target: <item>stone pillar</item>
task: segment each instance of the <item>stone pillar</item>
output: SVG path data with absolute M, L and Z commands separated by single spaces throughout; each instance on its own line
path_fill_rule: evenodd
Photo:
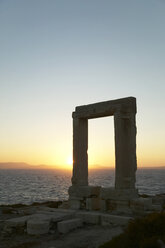
M 135 175 L 137 167 L 136 154 L 136 128 L 135 117 L 135 113 L 116 112 L 114 115 L 115 133 L 115 158 L 116 162 L 115 183 L 115 188 L 118 189 L 135 189 L 135 187 L 136 175 Z
M 88 119 L 82 118 L 77 118 L 73 117 L 73 170 L 72 185 L 79 185 L 84 186 L 88 185 L 88 156 L 87 152 L 88 148 Z

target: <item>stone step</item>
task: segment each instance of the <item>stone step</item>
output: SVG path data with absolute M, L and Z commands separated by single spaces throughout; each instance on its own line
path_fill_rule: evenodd
M 24 216 L 22 217 L 12 218 L 8 220 L 4 221 L 4 225 L 3 230 L 4 233 L 9 233 L 18 232 L 22 230 L 24 230 L 24 229 L 26 226 L 26 224 L 29 218 L 29 216 Z
M 123 216 L 114 215 L 106 214 L 101 214 L 101 225 L 106 226 L 104 225 L 120 226 L 125 226 L 129 223 L 128 222 L 132 220 L 134 218 Z
M 81 219 L 77 218 L 75 219 L 68 220 L 62 221 L 57 223 L 57 228 L 60 233 L 64 234 L 70 232 L 72 230 L 82 226 L 83 225 Z
M 24 216 L 22 217 L 12 218 L 5 221 L 5 226 L 8 227 L 21 227 L 25 226 L 27 221 L 29 218 L 29 216 Z
M 89 212 L 80 211 L 76 213 L 76 217 L 81 219 L 83 223 L 98 225 L 100 224 L 100 213 L 90 212 Z
M 37 235 L 46 234 L 49 232 L 50 226 L 50 220 L 49 218 L 45 219 L 47 218 L 39 218 L 39 214 L 38 217 L 34 218 L 34 217 L 28 220 L 27 223 L 27 234 L 33 235 Z
M 72 212 L 62 211 L 64 212 L 60 211 L 52 212 L 42 211 L 38 211 L 37 214 L 42 214 L 48 217 L 50 217 L 50 220 L 53 222 L 58 222 L 60 221 L 69 219 L 74 217 L 74 212 Z

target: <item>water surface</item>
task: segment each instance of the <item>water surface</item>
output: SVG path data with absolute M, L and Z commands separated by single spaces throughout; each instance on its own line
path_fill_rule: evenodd
M 40 202 L 52 200 L 64 200 L 68 199 L 68 189 L 71 184 L 71 172 L 66 171 L 46 170 L 0 170 L 0 204 L 8 204 L 21 203 L 30 204 L 34 202 Z M 144 194 L 154 195 L 156 194 L 165 193 L 165 169 L 139 169 L 137 172 L 137 181 L 136 185 L 139 190 L 139 193 Z M 99 185 L 105 187 L 114 187 L 115 174 L 114 170 L 90 170 L 89 173 L 89 183 L 93 185 Z

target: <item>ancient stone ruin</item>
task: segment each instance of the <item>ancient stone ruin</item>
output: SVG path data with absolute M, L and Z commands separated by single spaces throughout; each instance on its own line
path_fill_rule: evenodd
M 136 158 L 136 122 L 135 118 L 136 114 L 136 98 L 132 97 L 119 99 L 76 107 L 75 111 L 72 116 L 73 118 L 73 168 L 72 185 L 69 189 L 69 195 L 70 207 L 74 209 L 103 210 L 102 211 L 128 207 L 130 204 L 130 200 L 137 198 L 138 194 L 137 190 L 135 187 L 137 163 Z M 108 116 L 114 116 L 115 140 L 115 184 L 114 188 L 102 188 L 99 186 L 90 186 L 88 183 L 88 119 L 105 117 Z
M 69 189 L 69 201 L 64 201 L 60 206 L 59 202 L 54 202 L 53 207 L 49 205 L 45 204 L 17 207 L 10 207 L 5 210 L 6 206 L 0 206 L 0 212 L 3 213 L 0 227 L 1 231 L 0 244 L 6 240 L 8 248 L 8 241 L 7 237 L 11 239 L 11 235 L 15 236 L 20 248 L 20 238 L 31 242 L 31 235 L 33 235 L 34 241 L 48 245 L 48 240 L 56 247 L 67 247 L 67 243 L 75 245 L 75 236 L 71 236 L 71 240 L 68 241 L 68 236 L 61 238 L 60 234 L 65 234 L 79 228 L 76 233 L 76 237 L 79 235 L 85 239 L 84 244 L 92 243 L 92 248 L 107 241 L 105 231 L 108 230 L 108 239 L 114 235 L 121 233 L 123 228 L 135 217 L 139 216 L 143 216 L 149 213 L 163 210 L 165 202 L 165 195 L 149 196 L 139 195 L 135 185 L 137 164 L 136 163 L 136 125 L 135 121 L 136 109 L 136 99 L 133 97 L 126 98 L 77 107 L 73 115 L 73 168 L 72 185 Z M 115 155 L 116 159 L 115 170 L 115 184 L 113 188 L 103 188 L 99 186 L 88 185 L 88 119 L 94 118 L 105 117 L 106 116 L 114 116 L 115 138 Z M 103 228 L 99 229 L 99 235 L 97 235 L 98 226 L 108 227 L 109 229 Z M 116 227 L 119 227 L 118 231 L 116 233 Z M 93 238 L 89 239 L 90 233 Z M 88 229 L 86 231 L 86 225 L 88 225 Z M 93 236 L 93 231 L 97 233 Z M 44 234 L 49 235 L 44 238 Z

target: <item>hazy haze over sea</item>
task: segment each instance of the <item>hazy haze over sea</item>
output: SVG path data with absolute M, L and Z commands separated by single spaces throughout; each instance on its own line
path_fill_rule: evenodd
M 15 170 L 11 169 L 7 170 L 3 169 L 5 170 L 0 170 L 0 204 L 6 204 L 23 203 L 30 204 L 33 202 L 40 202 L 54 200 L 66 200 L 68 197 L 68 189 L 71 184 L 71 171 L 44 170 Z M 156 194 L 165 193 L 165 169 L 138 169 L 137 174 L 137 188 L 139 189 L 139 193 L 152 195 Z M 89 170 L 89 183 L 93 185 L 100 185 L 104 187 L 113 187 L 114 183 L 114 178 L 115 172 L 112 168 L 111 170 Z

